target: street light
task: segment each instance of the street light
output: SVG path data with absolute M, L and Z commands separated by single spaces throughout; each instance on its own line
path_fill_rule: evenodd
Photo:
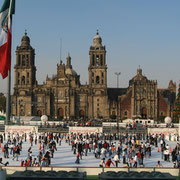
M 119 88 L 119 74 L 120 76 L 121 72 L 115 72 L 115 74 L 117 77 L 117 88 Z
M 18 124 L 20 124 L 20 120 L 21 110 L 21 104 L 22 100 L 19 100 L 19 120 Z

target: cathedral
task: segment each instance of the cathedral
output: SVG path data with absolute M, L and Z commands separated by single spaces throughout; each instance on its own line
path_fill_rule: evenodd
M 63 119 L 72 120 L 76 118 L 91 119 L 105 119 L 114 118 L 123 119 L 136 117 L 140 117 L 146 119 L 148 118 L 156 120 L 163 116 L 172 116 L 173 108 L 176 96 L 176 84 L 171 80 L 167 89 L 158 89 L 157 81 L 150 80 L 142 74 L 142 70 L 139 66 L 137 73 L 129 82 L 129 86 L 126 88 L 108 88 L 107 81 L 106 47 L 102 43 L 102 39 L 97 31 L 89 50 L 89 64 L 88 68 L 89 76 L 89 84 L 81 84 L 80 77 L 73 68 L 71 62 L 71 58 L 69 54 L 66 58 L 66 63 L 60 62 L 57 66 L 57 73 L 51 77 L 46 76 L 46 81 L 42 84 L 38 84 L 36 77 L 35 54 L 35 49 L 31 46 L 29 36 L 28 38 L 26 31 L 21 40 L 21 45 L 16 47 L 16 63 L 14 67 L 15 71 L 15 77 L 14 92 L 11 99 L 12 101 L 11 114 L 15 116 L 41 116 L 45 114 L 51 119 Z

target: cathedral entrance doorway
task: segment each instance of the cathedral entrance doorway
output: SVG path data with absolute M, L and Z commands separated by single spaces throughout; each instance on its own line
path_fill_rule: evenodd
M 22 107 L 20 110 L 20 116 L 24 116 L 25 115 L 24 110 Z
M 84 110 L 80 110 L 79 112 L 79 116 L 80 118 L 84 118 L 85 114 Z
M 42 115 L 42 111 L 40 110 L 39 111 L 38 109 L 37 114 L 40 118 Z
M 116 112 L 114 111 L 112 111 L 112 115 L 115 116 L 116 114 Z
M 141 117 L 146 119 L 147 117 L 147 108 L 145 107 L 144 106 L 141 110 Z
M 64 112 L 63 108 L 59 108 L 58 111 L 58 116 L 60 117 L 64 117 Z

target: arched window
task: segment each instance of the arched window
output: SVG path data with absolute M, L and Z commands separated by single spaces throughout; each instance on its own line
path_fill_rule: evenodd
M 95 60 L 94 55 L 93 53 L 92 60 L 92 64 L 94 67 L 95 63 Z
M 125 114 L 123 115 L 127 117 L 127 113 L 128 114 L 126 110 L 124 113 Z
M 92 71 L 92 83 L 94 83 L 94 73 Z
M 30 56 L 26 55 L 26 65 L 29 66 L 29 57 Z
M 25 57 L 26 56 L 22 55 L 22 66 L 25 66 Z
M 21 58 L 19 54 L 18 57 L 18 65 L 20 65 Z
M 21 83 L 22 84 L 24 85 L 25 83 L 25 76 L 22 76 Z
M 100 60 L 100 64 L 103 65 L 103 55 L 101 53 Z
M 100 80 L 99 76 L 96 76 L 96 84 L 99 84 L 99 80 Z
M 99 65 L 99 55 L 96 55 L 96 65 Z

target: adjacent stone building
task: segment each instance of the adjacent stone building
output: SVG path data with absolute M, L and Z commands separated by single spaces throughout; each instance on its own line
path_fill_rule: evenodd
M 71 62 L 71 58 L 69 54 L 66 59 L 66 65 L 61 60 L 57 67 L 57 73 L 51 77 L 46 76 L 46 81 L 42 84 L 38 84 L 36 77 L 35 54 L 35 49 L 30 46 L 30 39 L 25 31 L 25 33 L 21 41 L 21 45 L 16 47 L 16 63 L 14 67 L 15 71 L 15 78 L 14 93 L 12 97 L 12 115 L 19 116 L 40 116 L 44 114 L 48 115 L 52 119 L 56 118 L 59 119 L 65 118 L 66 119 L 83 118 L 87 119 L 98 118 L 108 118 L 113 115 L 119 119 L 130 118 L 137 116 L 141 116 L 143 118 L 148 118 L 157 119 L 161 116 L 171 116 L 176 95 L 176 85 L 171 80 L 167 89 L 158 89 L 157 85 L 157 81 L 149 80 L 144 76 L 142 74 L 142 69 L 138 68 L 137 73 L 129 82 L 129 88 L 108 88 L 107 85 L 106 47 L 102 45 L 102 40 L 98 32 L 96 34 L 93 40 L 93 44 L 90 48 L 89 53 L 89 65 L 88 69 L 89 75 L 89 84 L 82 85 L 80 82 L 80 77 L 73 68 Z

